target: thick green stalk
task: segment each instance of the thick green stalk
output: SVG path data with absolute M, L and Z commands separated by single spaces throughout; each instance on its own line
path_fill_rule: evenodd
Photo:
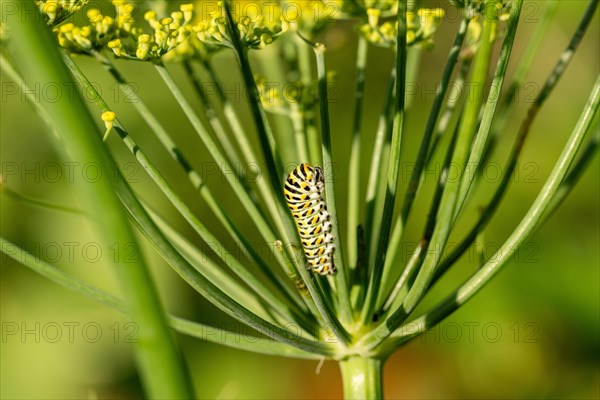
M 358 44 L 356 58 L 356 72 L 355 97 L 353 127 L 351 150 L 348 171 L 348 199 L 347 240 L 346 249 L 347 247 L 349 274 L 352 275 L 357 266 L 358 256 L 358 240 L 357 233 L 359 222 L 360 206 L 359 208 L 361 187 L 360 182 L 360 168 L 361 164 L 360 155 L 361 151 L 362 121 L 362 110 L 364 95 L 366 62 L 367 64 L 368 44 L 367 39 L 360 35 L 358 39 Z
M 396 59 L 395 104 L 392 137 L 388 167 L 386 189 L 379 239 L 373 265 L 369 262 L 369 269 L 370 275 L 366 297 L 361 317 L 362 322 L 366 324 L 371 322 L 375 308 L 381 283 L 381 278 L 390 236 L 401 162 L 401 146 L 405 123 L 406 77 L 406 53 L 407 37 L 406 2 L 400 1 L 398 5 L 398 28 L 396 52 Z M 369 261 L 373 258 L 369 254 Z
M 338 362 L 342 378 L 344 399 L 351 400 L 377 400 L 383 398 L 383 394 L 382 371 L 384 362 L 379 359 L 358 356 L 354 356 Z
M 396 330 L 393 335 L 385 344 L 386 348 L 392 349 L 422 333 L 441 321 L 469 300 L 491 280 L 512 257 L 514 253 L 531 235 L 547 213 L 551 208 L 555 196 L 560 193 L 559 189 L 567 176 L 569 169 L 582 143 L 586 133 L 592 125 L 594 117 L 600 106 L 600 76 L 596 81 L 586 105 L 579 119 L 558 160 L 533 204 L 517 227 L 496 253 L 490 258 L 488 262 L 459 288 L 430 311 Z M 377 343 L 376 337 L 383 333 L 374 331 L 364 342 L 369 343 Z
M 58 150 L 64 150 L 63 156 L 85 164 L 98 165 L 105 174 L 96 182 L 76 182 L 75 189 L 82 199 L 86 209 L 103 211 L 88 214 L 98 216 L 92 220 L 101 241 L 106 248 L 114 242 L 119 247 L 136 243 L 134 235 L 125 213 L 116 195 L 109 171 L 113 171 L 113 161 L 98 136 L 92 133 L 98 132 L 95 119 L 91 116 L 78 92 L 68 92 L 74 80 L 65 68 L 55 42 L 46 26 L 42 25 L 36 14 L 13 13 L 5 16 L 11 35 L 8 45 L 27 86 L 48 84 L 59 85 L 65 93 L 72 93 L 73 98 L 63 97 L 54 102 L 41 102 L 34 106 L 46 114 L 55 131 L 59 133 L 61 141 L 56 143 Z M 122 290 L 127 295 L 126 306 L 133 320 L 139 327 L 139 340 L 135 347 L 135 354 L 147 395 L 154 398 L 191 398 L 193 391 L 183 361 L 177 350 L 169 329 L 153 281 L 139 252 L 135 260 L 116 259 L 114 269 Z M 28 9 L 32 2 L 22 1 L 18 3 L 19 9 Z

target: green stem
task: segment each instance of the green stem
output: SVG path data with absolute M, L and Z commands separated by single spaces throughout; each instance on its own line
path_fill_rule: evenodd
M 197 271 L 173 246 L 165 237 L 161 230 L 155 224 L 131 189 L 122 178 L 117 183 L 117 192 L 140 230 L 167 263 L 194 289 L 218 308 L 232 317 L 262 333 L 266 334 L 276 340 L 306 351 L 327 356 L 331 355 L 332 349 L 329 345 L 304 338 L 275 324 L 268 322 L 249 311 L 246 307 L 238 303 L 213 284 L 202 274 Z
M 459 188 L 460 180 L 446 182 L 441 201 L 436 224 L 429 246 L 421 267 L 413 284 L 400 307 L 392 311 L 391 315 L 380 323 L 368 336 L 373 341 L 383 341 L 393 330 L 401 325 L 414 309 L 425 294 L 449 235 L 452 225 L 454 207 Z M 472 100 L 466 104 L 457 138 L 456 146 L 452 158 L 452 162 L 459 170 L 463 171 L 469 153 L 471 141 L 476 125 L 483 93 L 483 88 L 487 77 L 492 47 L 491 39 L 497 23 L 496 0 L 487 0 L 485 4 L 484 27 L 479 51 L 475 60 L 472 82 L 479 90 L 474 91 Z M 509 24 L 514 23 L 518 20 L 523 0 L 516 0 L 512 9 Z M 506 37 L 504 42 L 514 40 L 514 35 Z
M 506 95 L 501 105 L 498 110 L 497 115 L 494 119 L 493 126 L 492 138 L 496 137 L 504 131 L 513 110 L 519 102 L 515 101 L 525 79 L 531 68 L 541 44 L 546 36 L 547 30 L 551 23 L 560 2 L 558 1 L 550 1 L 544 3 L 545 8 L 544 12 L 535 28 L 521 57 L 513 75 L 511 84 L 508 86 Z
M 304 112 L 300 103 L 301 99 L 289 105 L 291 109 L 288 117 L 291 119 L 294 134 L 295 156 L 302 162 L 306 162 L 309 160 L 306 136 L 306 130 Z
M 162 257 L 186 282 L 214 305 L 232 317 L 280 342 L 285 343 L 305 351 L 328 356 L 333 353 L 329 346 L 303 338 L 257 316 L 234 300 L 197 270 L 176 250 L 157 227 L 131 189 L 126 183 L 122 174 L 118 173 L 114 180 L 119 197 L 128 210 L 130 215 L 140 230 Z M 26 95 L 44 122 L 51 122 L 50 116 L 33 95 L 33 92 L 28 90 Z M 51 127 L 53 134 L 58 138 L 58 133 Z M 22 87 L 27 88 L 24 82 Z M 23 81 L 17 76 L 19 82 Z
M 385 193 L 385 171 L 387 170 L 389 150 L 391 135 L 390 123 L 392 114 L 394 101 L 395 75 L 395 69 L 391 67 L 391 72 L 388 81 L 383 108 L 379 117 L 378 126 L 376 131 L 375 140 L 370 166 L 370 170 L 365 201 L 365 236 L 367 241 L 366 246 L 366 255 L 375 253 L 380 230 L 379 228 L 382 220 L 381 216 L 383 211 L 383 201 Z M 366 276 L 366 265 L 362 274 L 358 276 L 355 283 L 363 290 L 364 286 L 361 279 L 362 275 Z
M 375 400 L 383 398 L 383 392 L 382 371 L 384 362 L 382 360 L 366 357 L 354 356 L 338 362 L 342 378 L 344 399 L 363 400 Z
M 195 113 L 183 94 L 165 67 L 159 63 L 155 67 L 197 132 L 228 181 L 230 185 L 255 223 L 261 235 L 269 245 L 274 245 L 278 239 L 273 231 L 271 230 L 263 212 L 253 203 L 249 195 L 235 177 L 227 172 L 231 170 L 231 166 L 220 151 L 212 138 L 207 133 L 202 123 Z M 296 270 L 290 269 L 291 265 L 286 261 L 284 253 L 275 251 L 274 254 L 280 265 L 284 268 L 287 275 L 295 282 L 299 265 L 296 265 Z M 287 209 L 283 211 L 274 207 L 268 207 L 269 211 L 281 214 L 285 212 L 284 216 L 291 216 Z M 289 249 L 288 257 L 292 260 L 297 261 Z M 282 219 L 278 218 L 274 222 L 281 224 Z M 267 187 L 266 193 L 273 193 Z M 266 180 L 260 178 L 259 184 Z M 285 236 L 286 243 L 291 243 Z M 294 227 L 292 227 L 294 234 L 296 232 Z M 281 202 L 277 202 L 278 207 Z
M 326 49 L 324 45 L 319 43 L 314 45 L 313 49 L 315 53 L 317 62 L 318 84 L 321 123 L 322 141 L 323 166 L 325 173 L 325 193 L 327 200 L 328 209 L 333 223 L 333 231 L 334 241 L 337 250 L 334 254 L 334 261 L 338 269 L 335 279 L 336 286 L 338 293 L 338 298 L 341 320 L 349 324 L 353 319 L 348 287 L 348 282 L 346 278 L 346 272 L 340 235 L 334 184 L 332 146 L 331 142 L 329 113 L 328 94 L 327 72 L 325 62 L 325 53 Z
M 229 1 L 223 1 L 223 8 L 228 22 L 227 26 L 234 51 L 239 62 L 245 86 L 250 97 L 249 104 L 258 134 L 262 152 L 266 160 L 268 175 L 268 179 L 261 179 L 258 183 L 270 183 L 270 189 L 265 187 L 265 193 L 272 195 L 273 205 L 269 207 L 270 211 L 278 214 L 279 218 L 274 217 L 275 221 L 280 223 L 280 231 L 286 250 L 296 267 L 310 293 L 311 297 L 321 316 L 334 332 L 341 342 L 347 342 L 347 336 L 330 309 L 325 307 L 311 276 L 300 262 L 301 258 L 293 257 L 292 238 L 298 240 L 298 234 L 292 216 L 284 202 L 282 181 L 284 172 L 273 135 L 260 100 L 260 96 L 253 75 L 251 66 L 248 59 L 247 49 L 241 42 L 238 29 L 231 13 Z
M 254 192 L 243 175 L 239 172 L 243 169 L 244 165 L 235 146 L 230 139 L 229 136 L 220 120 L 211 103 L 199 77 L 194 70 L 190 62 L 186 60 L 182 62 L 186 75 L 191 82 L 197 95 L 205 114 L 217 140 L 221 145 L 231 165 L 234 166 L 234 172 L 247 191 L 252 195 L 253 201 L 257 200 Z
M 395 105 L 392 138 L 389 158 L 385 197 L 379 239 L 373 265 L 369 264 L 370 277 L 364 306 L 361 317 L 362 321 L 367 324 L 371 322 L 379 293 L 381 278 L 389 241 L 398 184 L 401 161 L 401 146 L 405 123 L 406 62 L 407 30 L 406 2 L 400 1 L 398 5 L 398 28 L 396 52 L 396 74 Z M 369 260 L 373 259 L 370 254 Z
M 241 121 L 233 105 L 226 95 L 221 85 L 222 82 L 219 78 L 211 63 L 203 59 L 201 65 L 208 73 L 212 82 L 214 83 L 216 92 L 222 105 L 224 114 L 234 136 L 234 138 L 241 150 L 242 157 L 247 166 L 258 164 L 258 158 L 256 157 L 256 153 L 248 139 L 248 135 L 244 129 Z
M 435 129 L 442 106 L 444 102 L 454 68 L 459 56 L 461 47 L 467 32 L 469 21 L 468 19 L 463 19 L 455 38 L 454 43 L 449 53 L 447 62 L 444 69 L 428 119 L 415 163 L 415 168 L 411 176 L 405 196 L 398 221 L 395 229 L 401 229 L 405 225 L 409 215 L 421 181 L 423 171 L 425 167 L 430 146 L 431 139 Z
M 299 257 L 295 257 L 290 238 L 296 237 L 296 233 L 293 221 L 285 206 L 282 207 L 282 200 L 283 196 L 278 196 L 281 191 L 273 190 L 269 179 L 258 179 L 257 185 L 261 196 L 271 217 L 274 221 L 278 232 L 283 242 L 285 242 L 285 252 L 281 252 L 275 257 L 283 263 L 284 270 L 292 282 L 297 283 L 301 279 L 305 279 L 305 277 L 301 278 L 298 271 L 305 267 L 299 264 Z M 230 124 L 236 140 L 240 146 L 244 160 L 249 165 L 258 165 L 257 159 L 250 143 L 233 106 L 224 93 L 220 85 L 220 81 L 211 64 L 207 61 L 203 61 L 202 65 L 206 69 L 216 86 L 218 95 L 223 105 L 223 110 Z M 315 302 L 309 297 L 303 296 L 304 301 L 313 314 L 317 315 Z M 260 98 L 254 99 L 260 103 Z M 252 84 L 256 88 L 253 79 Z
M 153 282 L 140 253 L 134 260 L 115 260 L 114 269 L 122 290 L 126 295 L 126 306 L 132 318 L 139 326 L 139 340 L 135 347 L 135 354 L 147 395 L 154 398 L 193 398 L 193 390 L 182 359 L 176 348 Z M 8 45 L 27 86 L 38 85 L 59 85 L 66 94 L 74 80 L 64 65 L 56 44 L 47 27 L 42 24 L 36 14 L 8 13 L 6 20 L 11 36 Z M 62 140 L 56 143 L 58 149 L 63 150 L 65 155 L 82 163 L 97 165 L 105 172 L 114 171 L 114 162 L 100 139 L 95 120 L 87 109 L 79 93 L 75 91 L 73 95 L 54 102 L 31 102 L 39 112 L 46 114 L 45 120 L 52 121 L 51 129 L 58 133 Z M 77 193 L 81 196 L 87 210 L 103 210 L 100 214 L 94 213 L 93 223 L 104 246 L 115 242 L 119 247 L 132 244 L 137 247 L 132 228 L 116 195 L 114 184 L 111 180 L 111 174 L 107 173 L 98 182 L 79 182 L 76 186 Z M 28 10 L 31 2 L 22 1 L 16 6 Z
M 436 189 L 435 190 L 428 213 L 427 219 L 422 237 L 419 243 L 394 288 L 382 310 L 383 318 L 387 317 L 387 311 L 398 309 L 402 303 L 409 289 L 409 280 L 413 279 L 414 274 L 420 267 L 423 260 L 423 254 L 427 251 L 433 231 L 435 227 L 436 217 L 439 208 L 449 169 L 456 142 L 457 135 L 460 125 L 457 124 L 449 145 L 447 149 L 445 158 Z
M 361 162 L 360 158 L 361 148 L 362 114 L 362 109 L 364 97 L 365 77 L 368 49 L 368 42 L 361 34 L 358 39 L 358 44 L 356 58 L 356 73 L 354 115 L 352 140 L 349 165 L 348 170 L 348 207 L 347 230 L 347 245 L 348 263 L 350 276 L 352 276 L 357 266 L 358 256 L 358 240 L 357 233 L 359 222 L 360 207 L 359 207 L 361 187 L 360 182 L 360 168 Z
M 262 151 L 267 163 L 268 178 L 263 181 L 269 181 L 271 188 L 268 192 L 272 194 L 283 194 L 281 179 L 283 175 L 283 169 L 276 149 L 276 145 L 265 114 L 262 108 L 259 94 L 248 58 L 247 50 L 240 41 L 238 28 L 231 13 L 229 1 L 224 1 L 223 6 L 228 22 L 229 34 L 239 63 L 246 88 L 251 98 L 249 103 L 260 141 Z M 301 276 L 321 317 L 327 325 L 327 329 L 331 329 L 340 343 L 348 343 L 348 335 L 335 316 L 332 309 L 325 306 L 323 299 L 309 272 L 300 263 L 300 259 L 293 257 L 293 246 L 291 238 L 298 238 L 298 234 L 291 214 L 284 203 L 283 195 L 278 195 L 275 200 L 276 204 L 275 210 L 279 213 L 280 221 L 284 221 L 283 234 L 287 250 L 295 264 L 298 272 Z
M 574 166 L 562 183 L 559 189 L 555 195 L 544 218 L 544 221 L 548 219 L 553 212 L 560 206 L 579 180 L 591 162 L 598 153 L 600 138 L 600 130 L 596 130 L 594 137 L 589 142 Z

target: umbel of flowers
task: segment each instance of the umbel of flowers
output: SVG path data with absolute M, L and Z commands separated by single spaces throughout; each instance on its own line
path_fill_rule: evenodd
M 70 23 L 59 24 L 88 2 L 84 0 L 67 2 L 45 1 L 37 2 L 50 25 L 56 26 L 55 31 L 60 45 L 70 52 L 88 54 L 108 47 L 118 57 L 145 61 L 154 59 L 179 60 L 183 57 L 204 57 L 222 48 L 233 48 L 221 0 L 210 7 L 205 4 L 182 4 L 179 9 L 166 16 L 159 16 L 155 10 L 146 11 L 144 15 L 145 24 L 132 18 L 136 3 L 113 0 L 115 15 L 104 15 L 98 8 L 89 8 L 86 12 L 88 23 L 81 26 Z M 356 18 L 366 21 L 358 29 L 372 44 L 393 48 L 397 31 L 397 23 L 385 19 L 397 11 L 396 2 L 388 1 L 304 1 L 282 0 L 276 8 L 270 1 L 268 12 L 245 15 L 240 11 L 247 10 L 242 5 L 233 8 L 232 13 L 243 46 L 248 49 L 262 49 L 289 31 L 299 32 L 310 37 L 317 33 L 333 19 L 346 18 Z M 442 9 L 421 9 L 407 12 L 408 26 L 407 38 L 409 45 L 432 46 L 434 33 L 443 15 Z

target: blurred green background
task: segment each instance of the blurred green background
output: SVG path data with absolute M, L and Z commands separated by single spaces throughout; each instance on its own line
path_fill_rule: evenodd
M 503 272 L 473 300 L 432 331 L 398 350 L 387 363 L 384 374 L 386 398 L 600 398 L 600 346 L 599 170 L 597 157 L 560 210 L 524 245 Z M 133 398 L 142 397 L 129 342 L 135 339 L 135 329 L 122 316 L 55 285 L 2 255 L 0 397 L 8 399 L 55 398 Z M 317 374 L 318 363 L 256 355 L 178 335 L 200 398 L 341 398 L 341 378 L 335 363 L 327 361 Z M 597 14 L 574 60 L 535 123 L 507 197 L 486 233 L 486 253 L 490 257 L 529 208 L 574 126 L 599 71 L 598 22 Z M 74 206 L 71 180 L 94 177 L 94 167 L 61 162 L 44 127 L 15 85 L 2 73 L 1 138 L 2 185 L 27 195 Z M 110 267 L 113 249 L 99 249 L 84 217 L 27 206 L 3 194 L 0 198 L 2 235 L 65 270 L 119 295 Z M 226 210 L 252 235 L 253 228 L 221 176 L 211 173 L 211 159 L 151 65 L 119 61 L 118 65 L 200 171 L 206 172 L 205 177 Z M 346 215 L 346 176 L 351 130 L 356 34 L 347 22 L 333 26 L 322 39 L 329 46 L 328 66 L 337 73 L 331 104 L 336 186 L 339 214 Z M 208 226 L 216 225 L 180 170 L 152 136 L 148 128 L 104 70 L 89 59 L 77 59 L 138 142 Z M 570 38 L 588 1 L 562 2 L 533 67 L 518 95 L 516 111 L 491 161 L 501 168 L 525 111 Z M 423 53 L 403 154 L 405 162 L 413 162 L 439 77 L 458 22 L 449 15 L 440 26 L 434 51 Z M 163 300 L 172 313 L 233 330 L 234 324 L 189 288 L 140 237 Z M 366 182 L 374 133 L 392 58 L 389 50 L 370 48 L 364 121 L 362 182 Z M 202 245 L 128 153 L 115 134 L 107 141 L 133 188 L 179 227 L 195 244 Z M 233 55 L 225 52 L 216 57 L 220 73 L 248 127 L 252 127 Z M 512 59 L 512 68 L 528 44 L 529 35 L 541 16 L 542 1 L 526 1 Z M 446 294 L 474 270 L 477 260 L 467 254 L 435 289 L 418 312 Z M 469 226 L 497 181 L 497 168 L 487 170 L 487 179 L 450 241 L 457 241 Z M 417 200 L 407 242 L 415 242 L 428 206 L 432 185 L 427 184 Z M 262 56 L 268 65 L 276 55 L 272 49 L 253 53 L 253 64 L 260 70 Z M 170 68 L 196 106 L 197 102 L 178 65 Z M 34 88 L 39 96 L 53 97 L 52 88 Z M 277 135 L 286 135 L 285 121 L 279 121 Z M 408 173 L 401 175 L 401 194 L 408 179 Z M 225 233 L 215 226 L 215 235 L 225 239 Z M 221 340 L 245 340 L 242 335 Z

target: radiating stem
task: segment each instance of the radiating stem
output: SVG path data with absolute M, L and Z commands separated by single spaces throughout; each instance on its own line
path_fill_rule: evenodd
M 379 117 L 378 126 L 376 131 L 375 140 L 371 161 L 365 201 L 365 236 L 367 241 L 366 246 L 366 256 L 371 253 L 375 253 L 380 229 L 381 217 L 383 210 L 383 200 L 385 193 L 385 174 L 388 163 L 389 145 L 391 133 L 391 117 L 394 103 L 395 71 L 393 67 L 388 82 L 382 111 Z M 360 282 L 355 283 L 363 290 L 364 286 L 361 279 L 356 279 Z
M 348 282 L 346 278 L 346 265 L 344 261 L 339 228 L 339 222 L 337 214 L 337 206 L 335 196 L 333 169 L 334 165 L 333 161 L 329 114 L 327 73 L 325 62 L 325 53 L 326 49 L 323 44 L 316 44 L 313 48 L 315 52 L 317 63 L 319 98 L 321 121 L 323 166 L 325 173 L 325 193 L 329 211 L 333 225 L 333 230 L 334 242 L 337 249 L 334 255 L 335 262 L 339 270 L 335 276 L 336 288 L 338 292 L 338 300 L 341 319 L 346 323 L 350 323 L 353 319 L 350 302 L 348 286 Z
M 395 104 L 391 145 L 387 176 L 386 189 L 379 240 L 373 264 L 369 266 L 370 276 L 364 305 L 361 316 L 361 321 L 365 324 L 370 323 L 375 309 L 381 283 L 381 277 L 388 247 L 400 170 L 401 160 L 401 146 L 405 123 L 406 62 L 407 30 L 406 2 L 400 1 L 398 5 L 398 28 L 396 52 L 396 77 Z M 370 253 L 369 261 L 373 258 Z
M 361 162 L 360 158 L 361 148 L 362 124 L 362 109 L 364 96 L 365 76 L 368 48 L 368 42 L 361 34 L 358 39 L 358 45 L 356 57 L 356 72 L 355 97 L 353 127 L 352 141 L 348 173 L 348 207 L 347 230 L 347 242 L 346 246 L 348 257 L 349 274 L 352 276 L 357 264 L 358 256 L 358 244 L 357 231 L 359 223 L 359 217 L 360 213 L 359 202 L 361 190 L 360 179 L 360 170 Z

